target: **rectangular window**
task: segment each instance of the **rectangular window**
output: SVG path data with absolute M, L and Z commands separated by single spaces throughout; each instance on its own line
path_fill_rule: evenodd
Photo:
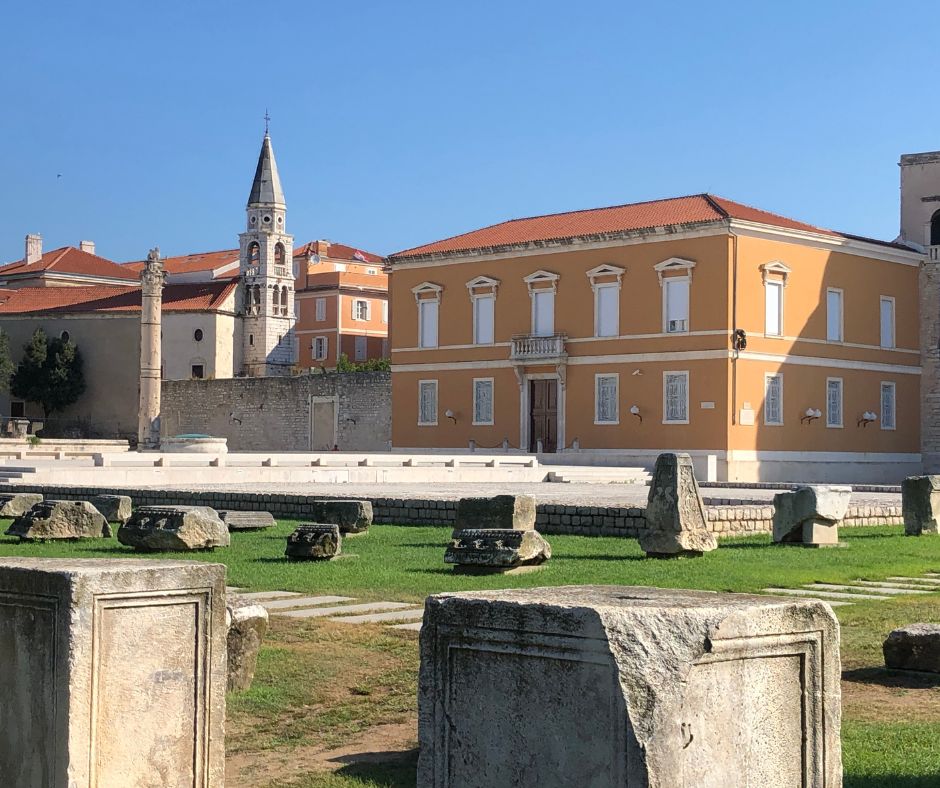
M 619 304 L 620 286 L 616 284 L 596 285 L 595 292 L 595 337 L 610 337 L 619 335 Z
M 783 425 L 783 379 L 781 374 L 767 374 L 765 378 L 764 423 L 767 425 Z
M 437 380 L 422 380 L 418 382 L 418 394 L 419 398 L 418 409 L 418 424 L 425 426 L 433 426 L 437 424 Z
M 533 290 L 532 299 L 532 318 L 533 334 L 537 336 L 550 336 L 554 334 L 554 291 L 550 289 Z
M 424 348 L 432 348 L 438 346 L 438 310 L 439 305 L 437 300 L 423 299 L 418 302 L 419 308 L 419 347 Z
M 320 336 L 314 338 L 312 344 L 312 348 L 314 360 L 326 360 L 328 353 L 328 337 Z
M 680 333 L 689 331 L 689 278 L 668 278 L 664 280 L 663 289 L 665 323 L 664 328 L 666 333 Z
M 10 412 L 11 418 L 23 418 L 25 415 L 25 402 L 21 401 L 14 401 L 16 400 L 10 402 Z
M 841 428 L 843 425 L 843 382 L 841 378 L 827 378 L 827 406 L 826 411 L 827 427 L 832 427 Z
M 357 299 L 353 301 L 353 319 L 359 321 L 368 321 L 370 318 L 370 313 L 369 302 L 366 300 Z
M 474 344 L 492 344 L 494 340 L 495 328 L 494 324 L 495 316 L 495 296 L 491 295 L 473 297 L 473 338 Z
M 387 300 L 383 300 L 382 305 L 382 322 L 386 324 L 388 323 L 389 305 Z
M 367 336 L 355 336 L 355 361 L 362 361 L 366 360 L 367 354 Z
M 204 366 L 200 364 L 196 365 L 191 365 L 191 377 L 194 379 L 204 379 Z
M 896 384 L 893 382 L 881 382 L 881 414 L 880 418 L 881 422 L 881 429 L 886 430 L 896 430 Z
M 595 424 L 619 424 L 619 374 L 596 374 L 595 379 Z
M 883 296 L 880 299 L 880 344 L 882 348 L 896 348 L 895 327 L 895 298 Z
M 664 377 L 664 414 L 663 423 L 689 424 L 688 403 L 689 399 L 688 384 L 688 372 L 665 372 Z
M 473 425 L 493 425 L 494 398 L 494 382 L 492 378 L 473 379 Z
M 319 322 L 325 321 L 326 317 L 326 298 L 317 298 L 315 301 L 315 320 Z
M 843 341 L 843 292 L 838 289 L 829 288 L 827 291 L 827 341 L 838 342 Z
M 765 334 L 772 336 L 781 336 L 783 332 L 782 320 L 783 302 L 783 282 L 769 281 L 765 285 Z

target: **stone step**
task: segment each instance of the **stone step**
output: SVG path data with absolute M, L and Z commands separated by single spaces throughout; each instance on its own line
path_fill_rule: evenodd
M 298 597 L 283 599 L 276 599 L 272 601 L 261 601 L 262 606 L 269 610 L 277 610 L 315 606 L 342 602 L 353 601 L 353 598 L 338 596 L 312 596 L 308 597 L 298 596 Z
M 226 590 L 227 593 L 237 593 L 242 591 L 243 589 L 239 587 L 237 587 L 227 586 L 225 590 Z
M 281 616 L 297 618 L 307 618 L 343 615 L 347 613 L 361 613 L 378 612 L 404 608 L 413 608 L 414 604 L 391 602 L 374 602 L 351 605 L 328 607 L 316 607 L 286 611 L 278 610 L 274 614 Z
M 423 625 L 422 621 L 417 621 L 419 622 L 392 625 L 390 628 L 395 629 L 407 630 L 414 631 L 420 631 Z
M 856 594 L 821 591 L 814 591 L 807 589 L 766 588 L 762 590 L 767 594 L 798 596 L 817 599 L 815 600 L 829 602 L 832 600 L 874 600 L 883 601 L 889 599 L 889 597 L 863 594 Z
M 250 592 L 241 595 L 244 597 L 253 600 L 258 601 L 291 597 L 297 597 L 302 596 L 299 592 L 279 591 L 262 591 L 260 592 Z
M 926 586 L 923 584 L 910 581 L 898 582 L 893 580 L 879 581 L 874 581 L 858 580 L 853 582 L 860 586 L 871 587 L 880 587 L 890 589 L 902 589 L 914 591 L 916 593 L 923 593 L 940 592 L 940 587 L 934 586 Z
M 357 615 L 353 616 L 333 617 L 328 620 L 343 623 L 375 623 L 387 621 L 398 621 L 419 619 L 423 618 L 424 608 L 416 608 L 418 609 L 396 611 L 381 613 Z
M 917 594 L 927 594 L 931 592 L 925 590 L 910 590 L 878 586 L 874 587 L 846 584 L 816 583 L 803 585 L 804 588 L 834 591 L 861 591 L 882 594 L 887 596 Z
M 892 581 L 900 581 L 926 585 L 934 587 L 940 586 L 940 578 L 935 579 L 933 578 L 895 577 L 888 577 L 887 580 Z

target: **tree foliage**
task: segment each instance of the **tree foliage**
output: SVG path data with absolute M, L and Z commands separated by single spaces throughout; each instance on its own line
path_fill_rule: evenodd
M 383 358 L 376 358 L 367 360 L 363 362 L 351 362 L 346 353 L 341 353 L 337 361 L 336 370 L 338 373 L 359 372 L 386 371 L 390 371 L 390 363 L 389 359 Z
M 58 338 L 50 340 L 41 328 L 35 331 L 30 340 L 24 347 L 24 355 L 11 378 L 11 392 L 18 398 L 41 405 L 45 418 L 61 411 L 78 400 L 86 389 L 83 371 L 83 361 L 77 346 L 69 340 Z
M 14 370 L 10 349 L 8 335 L 4 332 L 0 331 L 0 391 L 6 392 L 9 391 L 11 378 Z

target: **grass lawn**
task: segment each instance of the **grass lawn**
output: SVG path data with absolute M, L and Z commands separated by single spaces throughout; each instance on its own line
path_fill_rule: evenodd
M 285 538 L 295 524 L 286 520 L 266 532 L 234 534 L 232 548 L 192 557 L 227 563 L 229 583 L 252 590 L 283 590 L 342 594 L 364 599 L 420 601 L 429 593 L 490 588 L 596 583 L 748 591 L 820 581 L 836 582 L 940 571 L 940 537 L 906 538 L 898 527 L 842 529 L 843 549 L 815 550 L 771 546 L 769 535 L 723 540 L 719 550 L 692 561 L 647 561 L 634 539 L 549 536 L 555 556 L 538 572 L 511 576 L 456 576 L 441 562 L 449 528 L 375 526 L 367 533 L 344 540 L 345 559 L 324 563 L 283 561 Z M 230 695 L 227 742 L 229 785 L 304 788 L 400 788 L 414 785 L 417 652 L 417 635 L 380 626 L 353 626 L 314 620 L 273 619 L 252 689 Z M 895 674 L 882 669 L 881 642 L 893 627 L 916 621 L 940 621 L 940 594 L 861 603 L 835 609 L 842 624 L 843 692 L 845 788 L 923 788 L 940 786 L 940 680 L 912 674 Z M 112 540 L 51 544 L 20 544 L 11 539 L 0 539 L 0 555 L 97 557 L 135 555 Z

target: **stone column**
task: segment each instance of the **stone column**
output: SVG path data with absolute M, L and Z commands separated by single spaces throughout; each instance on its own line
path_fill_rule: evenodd
M 141 307 L 140 384 L 138 449 L 157 449 L 160 444 L 161 374 L 161 339 L 162 291 L 166 277 L 158 248 L 149 251 L 146 263 L 141 273 L 142 302 Z
M 921 380 L 921 451 L 924 474 L 940 474 L 940 262 L 928 258 L 923 264 L 920 273 L 920 333 L 922 373 Z

